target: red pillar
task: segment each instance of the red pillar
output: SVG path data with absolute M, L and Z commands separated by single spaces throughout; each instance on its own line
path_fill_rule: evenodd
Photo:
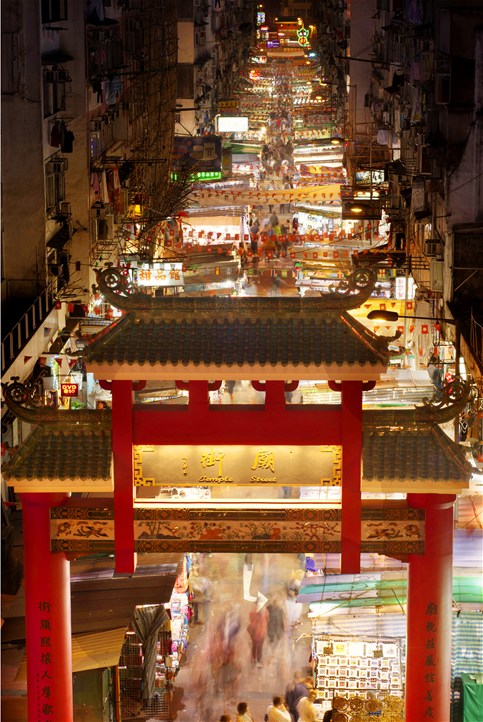
M 361 470 L 362 448 L 362 397 L 363 383 L 359 381 L 343 381 L 341 385 L 342 399 L 341 419 L 342 441 L 342 517 L 341 530 L 342 538 L 341 561 L 341 574 L 355 574 L 360 573 L 361 525 Z
M 134 548 L 134 494 L 133 441 L 133 394 L 131 381 L 112 381 L 112 440 L 114 483 L 114 506 L 115 556 L 116 572 L 122 574 L 131 574 L 135 572 L 137 559 Z
M 453 530 L 454 526 L 453 513 L 455 495 L 408 494 L 408 504 L 413 507 L 426 509 L 425 551 L 424 555 L 411 555 L 409 559 L 407 619 L 406 722 L 426 722 L 431 719 L 437 722 L 450 722 L 451 662 L 452 616 Z
M 50 551 L 50 507 L 62 504 L 67 499 L 64 494 L 21 494 L 23 519 L 25 610 L 27 664 L 28 722 L 72 722 L 73 717 L 70 580 L 70 563 L 64 553 Z

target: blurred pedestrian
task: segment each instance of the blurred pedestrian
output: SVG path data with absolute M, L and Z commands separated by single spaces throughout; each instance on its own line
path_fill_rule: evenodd
M 276 695 L 273 699 L 272 705 L 269 705 L 267 709 L 267 713 L 266 717 L 268 722 L 291 722 L 291 716 L 289 711 L 282 697 Z
M 309 692 L 307 697 L 302 697 L 297 704 L 297 710 L 299 714 L 299 722 L 317 722 L 318 715 L 317 710 L 314 704 L 317 697 L 317 692 L 315 689 L 311 689 Z
M 299 715 L 297 705 L 300 699 L 308 695 L 309 691 L 309 685 L 306 678 L 302 676 L 301 672 L 296 672 L 292 681 L 288 686 L 286 690 L 285 697 L 293 722 L 297 722 Z
M 227 392 L 229 396 L 230 402 L 233 402 L 233 395 L 236 382 L 235 380 L 229 380 L 225 381 L 225 389 Z
M 249 622 L 247 630 L 251 639 L 252 650 L 251 651 L 251 658 L 252 664 L 256 664 L 257 667 L 262 667 L 262 655 L 264 642 L 267 634 L 268 618 L 268 613 L 266 607 L 267 600 L 263 595 L 259 594 L 258 600 L 256 604 L 256 608 L 252 609 L 249 616 Z
M 272 597 L 267 604 L 268 618 L 267 630 L 270 643 L 275 644 L 282 638 L 286 628 L 286 611 L 279 593 L 272 595 Z

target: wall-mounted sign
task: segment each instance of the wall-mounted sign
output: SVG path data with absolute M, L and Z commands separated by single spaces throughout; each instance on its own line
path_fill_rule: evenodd
M 184 285 L 184 277 L 181 263 L 158 263 L 153 265 L 143 264 L 139 263 L 140 268 L 131 268 L 131 272 L 133 276 L 133 280 L 140 286 L 148 286 L 167 287 L 180 286 Z
M 341 448 L 337 446 L 213 446 L 139 446 L 135 448 L 136 462 L 135 486 L 191 486 L 227 484 L 232 485 L 248 485 L 259 484 L 291 486 L 313 485 L 339 486 L 341 482 Z
M 192 161 L 197 171 L 204 172 L 221 172 L 221 137 L 212 134 L 205 136 L 174 136 L 173 172 L 179 173 L 186 165 L 187 159 Z
M 297 37 L 299 45 L 300 45 L 304 47 L 308 45 L 309 45 L 309 38 L 310 32 L 307 28 L 303 27 L 302 27 L 297 30 Z
M 61 384 L 61 397 L 77 397 L 79 388 L 77 383 L 65 382 Z
M 239 108 L 240 103 L 238 99 L 228 99 L 226 100 L 220 100 L 218 104 L 219 111 L 220 110 L 238 110 Z

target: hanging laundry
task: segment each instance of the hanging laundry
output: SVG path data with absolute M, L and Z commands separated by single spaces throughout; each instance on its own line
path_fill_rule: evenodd
M 66 129 L 62 142 L 61 147 L 62 152 L 67 153 L 73 153 L 73 144 L 75 137 L 72 131 Z
M 113 170 L 112 172 L 113 180 L 113 186 L 114 190 L 119 190 L 121 186 L 119 172 L 117 165 Z
M 91 174 L 91 187 L 93 191 L 93 192 L 97 197 L 100 193 L 100 188 L 99 173 L 95 172 Z
M 107 182 L 106 172 L 102 171 L 100 175 L 100 199 L 103 203 L 108 204 L 110 199 L 109 200 L 109 195 L 108 191 Z
M 109 77 L 106 83 L 106 104 L 111 106 L 116 104 L 119 101 L 123 86 L 121 78 L 117 75 Z
M 67 129 L 63 120 L 56 120 L 52 127 L 50 139 L 50 145 L 53 147 L 62 147 Z

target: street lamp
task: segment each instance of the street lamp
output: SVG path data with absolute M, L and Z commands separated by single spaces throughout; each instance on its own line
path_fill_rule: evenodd
M 413 316 L 409 316 L 401 315 L 394 311 L 378 310 L 372 310 L 367 315 L 368 320 L 378 320 L 390 322 L 395 322 L 401 319 L 428 320 L 437 323 L 439 321 L 431 317 Z M 457 326 L 458 322 L 457 320 L 449 319 L 441 319 L 441 323 L 446 323 Z

